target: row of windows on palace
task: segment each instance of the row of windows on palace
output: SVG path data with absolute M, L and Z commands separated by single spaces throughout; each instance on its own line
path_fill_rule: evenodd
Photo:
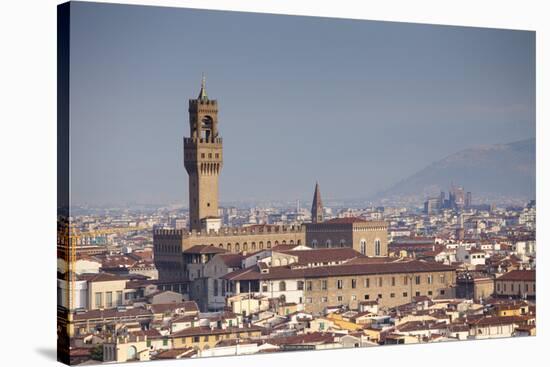
M 156 244 L 157 250 L 165 252 L 177 252 L 180 250 L 179 245 L 161 244 Z M 381 256 L 381 241 L 377 238 L 374 242 L 375 256 Z M 259 241 L 258 247 L 255 242 L 251 243 L 250 251 L 262 250 L 264 249 L 264 245 L 263 241 Z M 361 254 L 366 255 L 367 241 L 362 239 L 360 242 L 360 250 Z M 231 243 L 225 244 L 227 245 L 221 244 L 218 245 L 219 248 L 224 248 L 231 253 L 233 247 Z M 329 248 L 332 247 L 332 241 L 329 239 L 325 241 L 325 247 Z M 241 248 L 239 243 L 235 243 L 234 250 L 236 252 L 240 252 Z M 346 247 L 346 242 L 343 238 L 339 243 L 339 247 Z M 245 241 L 242 246 L 242 251 L 248 251 L 248 245 Z M 266 246 L 267 250 L 272 248 L 271 241 L 267 241 Z M 314 248 L 318 246 L 318 241 L 313 239 L 312 244 Z M 280 244 L 286 245 L 287 241 L 283 239 Z M 293 239 L 288 242 L 291 245 L 295 244 Z M 296 244 L 301 246 L 301 240 L 297 240 Z M 279 245 L 279 240 L 274 242 L 274 246 Z M 215 246 L 214 244 L 210 244 L 210 246 Z
M 406 275 L 402 277 L 402 285 L 406 286 L 409 285 L 409 280 L 414 280 L 413 284 L 418 285 L 422 284 L 422 276 L 418 275 L 411 277 Z M 307 291 L 314 291 L 313 281 L 297 281 L 297 290 L 304 290 L 304 286 Z M 335 285 L 336 289 L 344 289 L 346 281 L 343 279 L 335 279 Z M 383 277 L 378 277 L 373 279 L 373 286 L 383 287 Z M 320 281 L 320 290 L 328 290 L 329 280 L 325 279 Z M 349 288 L 356 289 L 358 284 L 357 279 L 349 279 Z M 364 288 L 371 288 L 371 278 L 365 278 L 363 282 Z M 278 283 L 279 287 L 279 291 L 286 291 L 286 281 L 281 281 Z M 396 276 L 390 278 L 390 286 L 397 286 L 398 281 Z M 439 282 L 444 285 L 446 280 L 445 274 L 439 274 Z M 432 275 L 427 275 L 426 280 L 427 284 L 433 284 L 434 280 Z M 268 284 L 264 281 L 262 284 L 262 292 L 268 292 Z
M 235 285 L 226 281 L 213 279 L 213 292 L 214 296 L 225 296 L 227 291 L 235 294 Z M 357 289 L 358 284 L 357 279 L 348 279 L 349 285 L 346 287 L 346 280 L 342 279 L 336 279 L 334 284 L 335 288 L 341 290 L 345 288 Z M 376 278 L 365 278 L 363 281 L 364 288 L 371 288 L 371 279 L 373 287 L 384 287 L 383 277 L 374 277 Z M 423 284 L 421 275 L 411 276 L 406 275 L 402 277 L 402 286 L 408 286 L 410 280 L 413 285 L 419 285 Z M 296 290 L 314 291 L 313 281 L 296 281 Z M 241 293 L 249 291 L 258 292 L 258 288 L 250 283 L 243 283 L 243 287 L 241 287 Z M 270 282 L 273 291 L 273 285 L 277 283 L 279 292 L 287 291 L 287 285 L 286 281 L 280 281 L 278 282 Z M 320 281 L 320 290 L 328 290 L 329 280 L 325 279 Z M 268 282 L 262 281 L 261 289 L 263 294 L 270 292 Z M 428 275 L 424 278 L 427 284 L 434 284 L 434 280 L 432 275 Z M 391 277 L 389 281 L 391 286 L 397 286 L 398 281 L 398 277 Z M 446 280 L 445 274 L 439 274 L 439 284 L 445 284 Z M 403 292 L 403 297 L 407 297 L 407 292 Z M 428 291 L 428 295 L 432 295 L 432 291 Z M 369 299 L 369 295 L 365 295 L 365 299 Z M 377 298 L 383 298 L 380 293 Z M 420 292 L 416 292 L 418 297 Z M 392 298 L 396 296 L 389 295 Z
M 511 283 L 510 286 L 510 292 L 514 292 L 516 291 L 521 292 L 521 284 L 517 284 L 517 289 L 515 289 L 514 284 L 515 283 Z M 524 283 L 524 292 L 529 292 L 529 285 L 528 283 Z M 501 291 L 501 286 L 500 282 L 496 282 L 497 293 Z M 507 292 L 507 284 L 503 282 L 502 286 L 502 290 L 503 292 Z M 536 293 L 536 285 L 537 284 L 533 283 L 532 291 Z
M 156 244 L 156 250 L 164 252 L 176 252 L 180 251 L 180 245 L 162 244 Z M 260 241 L 257 246 L 255 242 L 251 243 L 250 251 L 262 250 L 264 249 L 264 245 L 263 241 Z M 219 248 L 224 248 L 228 251 L 231 252 L 233 248 L 232 243 L 225 244 L 227 245 L 221 244 L 218 245 Z M 235 243 L 234 250 L 236 252 L 241 252 L 241 247 L 239 243 Z M 279 244 L 286 245 L 288 241 L 284 240 L 279 243 L 279 241 L 274 241 L 274 246 L 278 246 Z M 248 251 L 248 243 L 244 242 L 242 246 L 242 251 Z M 267 241 L 266 246 L 267 249 L 271 249 L 272 245 L 271 241 Z M 295 244 L 294 240 L 290 240 L 288 243 L 291 245 Z M 296 244 L 301 246 L 301 240 L 297 240 Z M 214 244 L 210 244 L 210 246 L 215 246 Z

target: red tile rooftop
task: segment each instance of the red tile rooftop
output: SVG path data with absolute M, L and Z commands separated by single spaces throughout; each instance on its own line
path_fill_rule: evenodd
M 226 250 L 215 246 L 205 245 L 196 245 L 184 250 L 184 254 L 207 254 L 224 253 L 227 251 Z
M 536 271 L 534 270 L 513 270 L 501 276 L 496 279 L 498 281 L 535 281 L 536 279 Z

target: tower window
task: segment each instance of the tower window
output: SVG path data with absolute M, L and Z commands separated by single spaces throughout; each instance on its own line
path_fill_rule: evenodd
M 212 153 L 209 153 L 208 156 L 210 158 L 212 158 Z
M 219 153 L 216 153 L 215 156 L 215 158 L 219 158 Z
M 205 158 L 205 153 L 201 153 L 201 158 Z

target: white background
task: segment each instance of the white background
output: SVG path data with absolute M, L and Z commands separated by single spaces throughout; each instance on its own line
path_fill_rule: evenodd
M 0 364 L 7 366 L 19 365 L 46 366 L 55 364 L 56 328 L 56 259 L 56 7 L 58 0 L 11 1 L 1 1 L 0 20 L 0 155 L 1 159 L 0 180 L 2 198 L 0 202 L 1 253 L 0 334 L 2 350 Z M 544 1 L 491 1 L 391 0 L 374 4 L 363 1 L 248 0 L 196 1 L 121 1 L 129 3 L 292 14 L 520 29 L 537 30 L 537 170 L 538 238 L 537 337 L 468 342 L 331 351 L 285 353 L 239 357 L 160 362 L 149 362 L 150 366 L 214 366 L 220 363 L 264 366 L 303 365 L 329 366 L 345 364 L 372 365 L 380 363 L 411 366 L 520 365 L 541 365 L 550 350 L 547 310 L 548 294 L 546 246 L 549 238 L 549 201 L 544 189 L 548 184 L 548 169 L 542 166 L 549 153 L 549 130 L 542 122 L 548 120 L 548 111 L 542 101 L 548 98 L 549 74 L 547 70 L 550 44 L 548 11 Z

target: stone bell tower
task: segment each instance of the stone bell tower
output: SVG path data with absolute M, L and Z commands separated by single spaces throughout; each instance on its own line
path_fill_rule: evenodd
M 212 229 L 212 222 L 215 227 L 219 227 L 220 219 L 218 213 L 218 187 L 219 175 L 223 164 L 222 147 L 222 139 L 219 135 L 218 126 L 218 105 L 216 100 L 209 99 L 206 92 L 205 79 L 204 74 L 198 99 L 189 99 L 189 109 L 190 137 L 184 137 L 184 165 L 189 177 L 189 209 L 190 215 L 189 226 L 190 230 L 197 230 Z

